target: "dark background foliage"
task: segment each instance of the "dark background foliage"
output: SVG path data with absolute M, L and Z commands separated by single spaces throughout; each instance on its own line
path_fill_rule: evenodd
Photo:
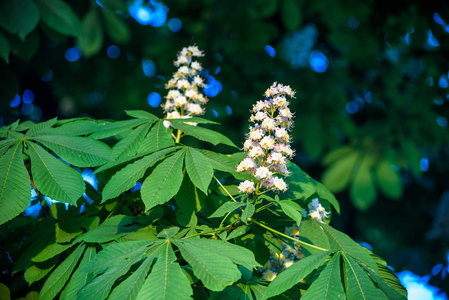
M 0 101 L 2 124 L 8 124 L 16 119 L 42 121 L 55 117 L 64 118 L 87 116 L 95 118 L 125 119 L 124 109 L 144 109 L 162 117 L 154 92 L 165 96 L 164 84 L 175 70 L 172 63 L 181 48 L 195 42 L 207 54 L 202 60 L 210 88 L 206 117 L 222 123 L 221 131 L 237 144 L 243 142 L 251 105 L 262 97 L 263 92 L 274 80 L 286 84 L 297 90 L 297 98 L 291 106 L 296 115 L 293 133 L 296 163 L 318 180 L 323 179 L 342 204 L 342 214 L 333 216 L 333 225 L 358 241 L 367 243 L 398 272 L 406 268 L 420 275 L 430 274 L 436 264 L 447 264 L 449 229 L 449 193 L 447 189 L 449 170 L 448 134 L 447 129 L 448 107 L 449 33 L 449 8 L 441 1 L 419 1 L 399 2 L 385 1 L 283 0 L 209 1 L 123 1 L 117 0 L 67 1 L 74 13 L 61 9 L 62 21 L 56 26 L 41 13 L 39 23 L 32 24 L 33 11 L 24 6 L 10 12 L 12 0 L 0 2 L 3 19 L 0 23 Z M 130 14 L 131 8 L 146 8 L 139 13 L 161 13 L 148 25 L 142 25 Z M 448 292 L 447 273 L 435 271 L 430 282 Z M 177 21 L 182 21 L 182 28 L 177 32 Z M 358 156 L 351 163 L 350 155 Z

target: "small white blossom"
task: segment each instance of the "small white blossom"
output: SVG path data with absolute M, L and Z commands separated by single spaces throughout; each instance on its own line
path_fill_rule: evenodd
M 266 167 L 258 167 L 255 173 L 255 177 L 258 179 L 263 179 L 270 178 L 272 176 L 272 172 Z
M 238 188 L 240 191 L 241 192 L 249 194 L 254 192 L 255 188 L 254 187 L 254 183 L 248 180 L 245 181 L 240 183 L 238 187 Z

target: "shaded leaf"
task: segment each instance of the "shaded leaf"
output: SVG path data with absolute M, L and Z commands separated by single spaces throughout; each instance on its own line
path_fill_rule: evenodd
M 149 176 L 144 181 L 141 188 L 141 193 L 142 199 L 145 205 L 145 211 L 146 211 L 153 207 L 164 203 L 170 200 L 178 191 L 182 183 L 183 176 L 182 172 L 183 166 L 183 161 L 186 150 L 185 148 L 175 153 L 173 156 L 167 158 L 157 166 Z
M 87 58 L 99 52 L 103 44 L 103 39 L 104 39 L 102 26 L 100 21 L 96 7 L 92 6 L 82 20 L 81 28 L 81 32 L 78 38 L 78 42 L 83 51 L 83 53 Z
M 265 292 L 263 299 L 267 299 L 274 296 L 281 294 L 295 285 L 301 280 L 303 279 L 320 266 L 325 258 L 329 256 L 333 251 L 327 251 L 325 252 L 321 252 L 307 257 L 296 262 L 288 268 L 281 272 L 268 286 Z
M 321 272 L 318 277 L 311 285 L 307 290 L 305 294 L 301 298 L 302 300 L 321 299 L 339 299 L 343 300 L 346 299 L 345 293 L 340 275 L 340 259 L 341 255 L 338 251 L 327 264 L 325 268 Z
M 85 248 L 85 245 L 81 244 L 52 272 L 45 282 L 39 294 L 39 299 L 47 299 L 52 300 L 59 293 L 66 283 L 75 267 Z
M 9 56 L 11 49 L 10 43 L 8 41 L 4 35 L 0 32 L 0 58 L 3 58 L 8 65 L 9 61 Z M 1 11 L 1 7 L 0 9 Z
M 225 215 L 229 212 L 231 212 L 246 204 L 243 202 L 237 202 L 229 201 L 227 202 L 226 202 L 222 205 L 211 215 L 207 218 L 212 218 L 221 217 Z
M 36 26 L 39 20 L 39 11 L 33 1 L 29 0 L 23 0 L 19 1 L 11 0 L 5 0 L 0 3 L 0 26 L 10 33 L 18 35 L 22 41 L 24 40 L 26 35 L 30 33 Z
M 294 30 L 298 28 L 301 22 L 301 17 L 300 8 L 297 2 L 292 0 L 283 0 L 282 4 L 281 13 L 282 21 L 284 25 L 287 30 Z
M 24 211 L 27 207 L 30 201 L 31 192 L 29 175 L 24 163 L 22 156 L 23 143 L 19 142 L 15 146 L 10 148 L 0 159 L 0 225 L 12 219 Z
M 59 160 L 54 157 L 37 144 L 27 142 L 31 161 L 31 171 L 37 189 L 52 199 L 71 204 L 76 205 L 77 200 L 81 197 L 85 189 L 85 184 L 81 174 L 71 168 Z
M 114 12 L 106 9 L 102 9 L 103 17 L 105 24 L 105 29 L 108 35 L 112 41 L 118 44 L 122 44 L 127 43 L 130 39 L 130 30 L 124 21 Z
M 301 211 L 303 210 L 300 205 L 290 200 L 283 200 L 285 201 L 280 201 L 278 202 L 280 205 L 284 213 L 291 218 L 300 226 L 300 225 L 302 218 Z
M 354 166 L 359 158 L 359 154 L 356 150 L 352 152 L 348 153 L 342 157 L 330 166 L 323 172 L 322 179 L 323 184 L 331 191 L 335 193 L 340 192 L 346 188 L 350 179 L 352 175 Z
M 151 125 L 149 124 L 143 124 L 133 130 L 117 143 L 112 149 L 112 157 L 115 159 L 119 159 L 125 157 L 129 157 L 135 155 L 141 144 Z
M 387 160 L 383 160 L 377 164 L 375 169 L 379 186 L 383 194 L 388 197 L 394 199 L 399 199 L 402 195 L 403 184 L 402 184 L 400 176 L 393 168 Z
M 374 158 L 369 155 L 365 155 L 362 160 L 352 183 L 350 189 L 351 202 L 353 203 L 355 207 L 363 211 L 367 210 L 367 209 L 373 205 L 376 200 L 377 195 L 377 191 L 374 185 L 373 178 L 371 171 L 371 166 L 372 168 Z
M 76 15 L 68 4 L 60 0 L 35 0 L 35 2 L 38 7 L 40 12 L 41 20 L 49 27 L 57 32 L 65 35 L 78 36 L 79 32 L 80 25 L 80 21 L 77 15 Z
M 248 221 L 248 218 L 250 218 L 254 215 L 255 211 L 255 205 L 251 203 L 247 203 L 246 206 L 245 210 L 244 208 L 242 215 L 241 216 L 242 223 L 243 221 L 246 225 Z

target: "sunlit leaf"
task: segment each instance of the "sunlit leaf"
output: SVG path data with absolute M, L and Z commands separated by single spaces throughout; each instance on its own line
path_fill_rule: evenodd
M 376 169 L 377 178 L 380 189 L 384 195 L 388 197 L 394 199 L 399 199 L 402 195 L 402 191 L 403 185 L 401 181 L 400 175 L 394 170 L 390 163 L 386 160 L 383 160 L 376 165 Z
M 369 155 L 365 155 L 362 160 L 356 173 L 353 181 L 351 185 L 350 190 L 351 201 L 354 205 L 357 208 L 364 211 L 373 205 L 376 200 L 377 194 L 377 190 L 374 184 L 373 177 L 371 173 L 371 168 L 373 164 L 373 157 Z
M 149 153 L 154 152 L 161 149 L 169 147 L 174 145 L 174 141 L 172 137 L 163 124 L 163 120 L 159 120 L 152 128 L 142 143 L 139 148 L 138 153 Z
M 200 152 L 192 147 L 188 147 L 185 156 L 185 163 L 187 172 L 190 178 L 195 185 L 202 191 L 206 194 L 210 183 L 212 179 L 213 175 L 213 169 L 211 165 L 205 156 Z
M 115 159 L 119 159 L 125 157 L 129 157 L 135 155 L 141 144 L 151 125 L 149 124 L 143 124 L 133 130 L 116 144 L 114 146 L 112 149 L 112 155 Z
M 333 192 L 336 193 L 340 192 L 346 188 L 351 177 L 353 173 L 353 169 L 356 163 L 359 158 L 359 153 L 355 151 L 348 153 L 339 159 L 325 170 L 322 176 L 322 180 L 323 184 Z

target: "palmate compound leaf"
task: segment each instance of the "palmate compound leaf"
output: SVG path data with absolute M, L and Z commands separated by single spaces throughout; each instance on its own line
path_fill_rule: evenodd
M 82 271 L 90 273 L 93 279 L 87 283 L 78 294 L 77 300 L 102 300 L 106 298 L 115 282 L 118 279 L 123 275 L 127 273 L 131 266 L 141 260 L 143 256 L 150 248 L 150 241 L 132 241 L 113 244 L 106 247 L 100 252 L 84 267 Z M 158 247 L 161 242 L 159 241 L 153 241 L 153 247 Z
M 142 124 L 148 123 L 148 120 L 142 119 L 134 119 L 130 120 L 126 120 L 113 122 L 108 123 L 106 122 L 99 123 L 97 130 L 89 137 L 96 139 L 102 139 L 120 134 L 130 130 Z
M 250 270 L 260 265 L 256 262 L 252 252 L 245 248 L 219 240 L 201 239 L 184 239 L 172 241 L 180 249 L 182 257 L 192 266 L 194 274 L 200 279 L 207 288 L 213 291 L 220 291 L 229 285 L 240 279 L 241 273 L 235 264 L 239 264 L 244 266 Z
M 23 145 L 20 141 L 15 146 L 10 148 L 0 159 L 0 225 L 10 220 L 25 210 L 30 201 L 30 179 L 22 157 L 22 151 Z
M 138 295 L 136 299 L 160 300 L 158 299 L 167 300 L 175 299 L 179 300 L 186 299 L 191 299 L 190 297 L 193 293 L 190 283 L 180 266 L 176 261 L 176 256 L 168 239 L 160 248 L 159 252 L 157 255 L 157 260 Z
M 303 210 L 300 205 L 290 200 L 285 200 L 283 201 L 279 201 L 278 203 L 281 207 L 284 213 L 291 218 L 296 222 L 299 227 L 302 219 L 301 211 Z
M 136 154 L 143 141 L 145 136 L 148 132 L 151 125 L 149 124 L 142 124 L 133 130 L 116 144 L 112 147 L 112 157 L 115 159 L 119 159 L 124 157 L 128 157 Z
M 88 282 L 89 278 L 89 273 L 83 272 L 83 268 L 95 257 L 96 253 L 96 246 L 87 246 L 79 265 L 74 272 L 66 286 L 62 291 L 60 299 L 76 299 L 77 294 L 84 286 Z
M 141 188 L 141 196 L 145 206 L 145 211 L 147 211 L 153 207 L 164 203 L 170 200 L 178 191 L 182 183 L 183 177 L 182 173 L 184 156 L 187 148 L 183 148 L 171 156 L 167 158 L 157 166 L 149 176 L 144 181 Z
M 325 268 L 321 272 L 318 277 L 311 285 L 306 292 L 301 298 L 301 300 L 312 300 L 316 299 L 325 300 L 332 300 L 337 299 L 342 300 L 346 299 L 345 292 L 342 283 L 340 273 L 340 261 L 341 255 L 338 251 L 327 264 Z
M 80 244 L 49 276 L 43 286 L 39 294 L 39 299 L 45 300 L 47 299 L 52 300 L 59 293 L 66 283 L 84 251 L 86 246 L 84 244 Z
M 107 163 L 111 161 L 112 151 L 106 144 L 94 139 L 86 137 L 74 137 L 55 135 L 42 135 L 31 138 L 31 139 L 44 145 L 52 150 L 63 159 L 73 165 L 79 167 L 95 167 Z
M 378 269 L 376 263 L 365 248 L 353 240 L 345 234 L 335 229 L 330 226 L 323 223 L 318 223 L 325 233 L 327 235 L 330 247 L 333 250 L 340 250 L 347 254 L 352 256 L 367 265 L 378 273 Z
M 50 154 L 38 145 L 27 141 L 31 162 L 31 171 L 36 188 L 45 195 L 55 200 L 76 205 L 77 200 L 81 197 L 85 189 L 85 184 L 81 174 L 74 170 Z
M 265 292 L 263 299 L 267 299 L 274 296 L 278 295 L 286 291 L 295 285 L 301 280 L 303 279 L 320 266 L 326 257 L 327 257 L 333 253 L 333 251 L 325 251 L 307 257 L 298 261 L 280 273 L 268 286 Z
M 104 188 L 102 192 L 103 196 L 102 203 L 117 196 L 135 186 L 137 181 L 143 177 L 147 169 L 163 158 L 167 154 L 173 151 L 173 149 L 169 148 L 154 153 L 144 157 L 128 165 L 113 175 Z
M 169 147 L 174 145 L 174 141 L 172 137 L 163 124 L 163 120 L 159 120 L 152 128 L 141 144 L 138 150 L 138 153 L 149 153 L 157 151 L 161 149 Z
M 362 300 L 379 299 L 388 299 L 386 296 L 379 288 L 375 287 L 373 283 L 365 272 L 356 262 L 351 256 L 344 253 L 342 253 L 342 257 L 344 262 L 345 268 L 345 272 L 346 294 L 348 300 L 357 300 L 364 299 Z
M 225 215 L 229 212 L 231 212 L 235 210 L 244 205 L 245 205 L 245 202 L 237 202 L 229 201 L 227 202 L 226 202 L 221 206 L 211 215 L 207 218 L 214 218 L 221 217 Z
M 330 247 L 327 235 L 320 226 L 318 221 L 310 219 L 303 222 L 300 229 L 299 234 L 300 239 L 304 241 L 325 249 L 329 249 Z M 301 245 L 303 252 L 307 251 L 313 254 L 321 251 L 306 245 Z
M 213 130 L 197 126 L 194 126 L 186 124 L 186 119 L 181 120 L 177 120 L 173 119 L 174 120 L 169 120 L 174 128 L 181 130 L 184 134 L 192 136 L 202 141 L 204 141 L 214 144 L 212 145 L 217 145 L 221 143 L 229 146 L 237 148 L 237 146 L 228 138 L 224 135 Z M 189 121 L 190 123 L 190 118 Z
M 207 191 L 210 183 L 212 179 L 214 172 L 212 166 L 209 162 L 207 158 L 200 152 L 192 147 L 188 147 L 186 152 L 185 159 L 185 163 L 187 172 L 192 182 L 202 191 L 207 195 Z

